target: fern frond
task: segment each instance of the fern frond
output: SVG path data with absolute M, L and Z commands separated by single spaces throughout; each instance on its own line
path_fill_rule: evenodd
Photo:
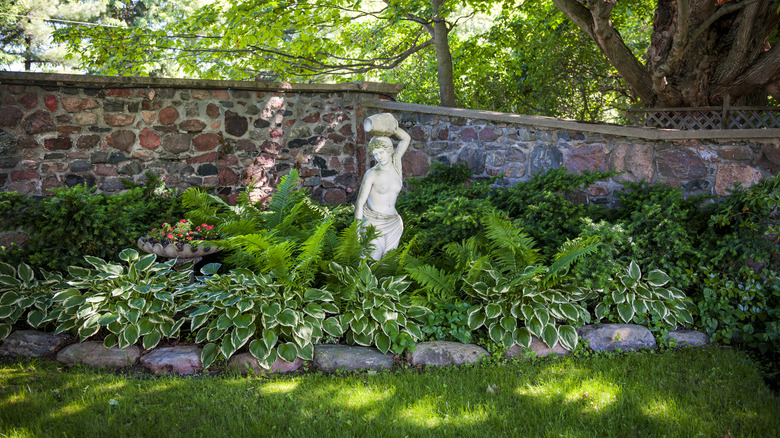
M 294 242 L 286 241 L 270 246 L 265 253 L 265 260 L 257 259 L 262 265 L 258 267 L 261 272 L 274 272 L 277 278 L 283 281 L 290 277 L 290 273 L 293 265 L 293 254 Z
M 305 240 L 301 246 L 301 251 L 297 257 L 295 271 L 294 275 L 305 284 L 309 282 L 313 277 L 313 273 L 310 268 L 313 262 L 319 259 L 322 249 L 325 236 L 332 224 L 332 219 L 328 219 L 320 224 L 314 233 L 309 238 Z
M 358 221 L 354 221 L 351 225 L 343 230 L 339 233 L 338 244 L 334 256 L 336 262 L 349 266 L 356 266 L 362 255 L 363 245 L 361 245 L 360 224 Z
M 425 289 L 432 292 L 437 295 L 444 296 L 453 296 L 455 293 L 455 284 L 457 279 L 454 275 L 449 274 L 430 265 L 423 265 L 415 267 L 406 267 L 407 273 Z
M 599 242 L 598 236 L 591 236 L 587 238 L 577 238 L 573 240 L 567 240 L 561 247 L 555 257 L 554 263 L 550 266 L 547 273 L 541 282 L 541 286 L 545 288 L 552 287 L 560 283 L 561 279 L 568 273 L 570 267 L 579 259 L 593 252 L 597 249 Z
M 282 177 L 279 184 L 268 205 L 268 210 L 272 214 L 266 217 L 268 221 L 266 225 L 270 228 L 275 228 L 278 224 L 282 223 L 285 218 L 286 213 L 292 206 L 295 198 L 294 193 L 298 185 L 299 174 L 294 168 L 288 174 Z

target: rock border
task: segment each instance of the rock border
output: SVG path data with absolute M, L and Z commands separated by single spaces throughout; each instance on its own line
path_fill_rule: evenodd
M 195 345 L 163 346 L 143 352 L 135 345 L 123 349 L 103 347 L 102 343 L 91 341 L 63 346 L 67 339 L 61 335 L 54 335 L 31 330 L 20 330 L 13 333 L 0 344 L 0 356 L 41 357 L 52 354 L 59 348 L 56 357 L 59 362 L 69 365 L 80 364 L 88 366 L 119 369 L 139 365 L 156 375 L 171 375 L 192 376 L 204 371 L 200 358 L 201 348 Z M 391 354 L 383 354 L 375 348 L 332 344 L 315 345 L 313 360 L 308 362 L 313 368 L 328 373 L 368 370 L 373 371 L 390 370 L 395 368 L 395 357 Z M 595 324 L 581 327 L 577 332 L 589 350 L 601 352 L 632 351 L 658 348 L 653 335 L 646 327 L 630 324 Z M 458 366 L 477 362 L 490 354 L 478 345 L 444 341 L 426 341 L 418 343 L 416 349 L 408 358 L 411 366 Z M 293 363 L 278 359 L 269 371 L 262 369 L 256 359 L 246 352 L 232 356 L 226 368 L 242 374 L 283 374 L 298 371 L 307 363 L 297 358 Z M 550 348 L 535 336 L 528 349 L 515 345 L 504 354 L 506 358 L 526 358 L 553 355 L 562 356 L 571 353 L 560 345 Z M 676 339 L 676 347 L 699 347 L 709 344 L 709 337 L 704 333 L 692 330 L 669 331 L 668 340 Z

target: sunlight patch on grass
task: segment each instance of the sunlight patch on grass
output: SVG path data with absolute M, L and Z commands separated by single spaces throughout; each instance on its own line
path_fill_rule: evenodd
M 291 393 L 291 392 L 295 391 L 300 383 L 300 379 L 293 379 L 289 380 L 281 380 L 270 382 L 264 384 L 260 391 L 268 395 L 281 394 Z
M 441 425 L 441 419 L 435 415 L 430 415 L 437 410 L 436 409 L 432 399 L 426 397 L 413 403 L 408 407 L 401 410 L 398 416 L 399 419 L 404 420 L 411 425 L 420 426 L 428 428 L 434 428 Z
M 52 411 L 48 416 L 49 418 L 54 420 L 66 418 L 69 416 L 77 414 L 85 410 L 85 404 L 80 401 L 76 401 L 76 402 L 64 405 L 62 408 Z
M 593 379 L 580 384 L 566 393 L 565 400 L 569 403 L 575 402 L 586 404 L 584 411 L 597 410 L 601 410 L 615 403 L 621 392 L 619 387 L 602 380 Z
M 378 403 L 392 395 L 394 391 L 381 391 L 373 388 L 361 387 L 359 388 L 350 388 L 350 390 L 339 391 L 340 394 L 336 397 L 342 400 L 341 404 L 345 407 L 355 409 L 370 407 L 372 405 Z

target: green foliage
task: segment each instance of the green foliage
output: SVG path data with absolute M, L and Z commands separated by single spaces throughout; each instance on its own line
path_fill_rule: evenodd
M 332 324 L 333 330 L 327 332 L 333 336 L 343 336 L 347 343 L 365 346 L 375 346 L 384 353 L 391 351 L 398 355 L 407 350 L 414 351 L 415 342 L 424 338 L 420 326 L 430 312 L 428 308 L 413 305 L 407 296 L 403 294 L 411 284 L 402 276 L 377 278 L 364 259 L 357 268 L 344 267 L 336 263 L 331 263 L 330 268 L 337 282 L 328 286 L 335 289 L 336 301 L 341 312 Z
M 416 247 L 424 254 L 433 258 L 439 256 L 447 243 L 460 241 L 473 235 L 480 230 L 479 219 L 496 210 L 485 198 L 490 191 L 495 179 L 472 181 L 470 172 L 464 164 L 448 167 L 435 163 L 432 173 L 423 178 L 414 178 L 409 181 L 411 189 L 400 196 L 396 206 L 403 216 L 404 222 L 404 235 L 414 239 Z
M 693 318 L 690 311 L 691 301 L 681 290 L 669 285 L 670 277 L 660 270 L 652 270 L 643 277 L 639 265 L 632 261 L 623 275 L 619 276 L 614 282 L 600 291 L 600 297 L 594 311 L 596 320 L 606 319 L 611 322 L 631 323 L 674 330 L 679 326 L 688 326 L 693 324 Z
M 185 271 L 179 272 L 173 270 L 176 260 L 170 260 L 164 263 L 157 263 L 155 254 L 140 256 L 135 249 L 125 249 L 118 255 L 124 264 L 110 263 L 96 257 L 86 256 L 86 260 L 94 269 L 89 269 L 73 266 L 69 268 L 70 277 L 67 282 L 70 287 L 57 292 L 52 299 L 60 306 L 49 314 L 49 318 L 58 322 L 56 333 L 68 332 L 79 337 L 82 341 L 96 334 L 104 327 L 109 332 L 102 343 L 107 347 L 117 346 L 123 348 L 141 341 L 144 349 L 150 349 L 157 345 L 162 338 L 175 338 L 186 319 L 177 314 L 177 302 L 187 298 L 181 296 L 185 291 L 181 288 L 189 281 L 189 273 Z
M 598 242 L 596 249 L 588 258 L 588 262 L 574 265 L 571 272 L 572 281 L 577 284 L 594 289 L 602 289 L 618 275 L 630 261 L 630 255 L 634 253 L 634 239 L 622 224 L 615 224 L 602 220 L 596 223 L 589 218 L 582 218 L 583 222 L 579 237 L 586 239 L 596 237 Z
M 777 272 L 766 269 L 758 273 L 748 266 L 744 266 L 735 273 L 721 273 L 706 267 L 696 274 L 701 286 L 701 295 L 698 301 L 698 309 L 703 329 L 712 336 L 712 340 L 726 343 L 739 342 L 758 349 L 763 352 L 770 350 L 775 352 L 780 351 L 780 276 Z
M 5 263 L 0 263 L 0 340 L 4 339 L 12 331 L 12 326 L 21 320 L 25 322 L 35 329 L 47 327 L 52 321 L 50 315 L 52 311 L 52 301 L 53 291 L 63 286 L 63 277 L 57 273 L 42 271 L 43 279 L 36 278 L 33 270 L 29 265 L 22 263 L 16 268 Z
M 425 339 L 432 340 L 457 341 L 464 343 L 468 343 L 472 342 L 473 333 L 468 324 L 468 312 L 472 306 L 466 302 L 447 302 L 445 303 L 435 303 L 430 313 L 421 328 L 424 335 Z
M 437 293 L 463 293 L 472 302 L 477 303 L 468 311 L 468 326 L 472 331 L 484 326 L 492 340 L 508 348 L 515 343 L 529 347 L 532 335 L 536 336 L 552 347 L 560 341 L 567 349 L 575 349 L 578 336 L 571 325 L 589 321 L 590 317 L 582 303 L 589 296 L 586 290 L 568 285 L 561 286 L 571 264 L 596 249 L 593 241 L 568 242 L 557 255 L 551 267 L 539 264 L 540 258 L 531 238 L 506 220 L 496 215 L 484 216 L 481 222 L 485 232 L 462 243 L 452 243 L 445 247 L 450 260 L 441 264 L 448 268 L 440 269 L 426 265 L 407 268 L 410 276 L 427 289 Z
M 84 184 L 69 188 L 61 188 L 52 191 L 52 195 L 38 199 L 13 192 L 0 193 L 0 230 L 14 230 L 20 228 L 26 232 L 29 238 L 26 247 L 12 249 L 0 253 L 0 261 L 17 264 L 23 261 L 35 268 L 42 268 L 64 272 L 69 265 L 83 265 L 83 256 L 91 256 L 116 261 L 119 252 L 151 229 L 163 222 L 171 222 L 181 217 L 182 211 L 178 197 L 165 191 L 156 191 L 153 186 L 137 187 L 115 195 L 94 194 L 95 188 L 87 188 Z
M 613 177 L 615 172 L 591 172 L 585 171 L 581 174 L 567 174 L 565 167 L 537 175 L 529 181 L 519 183 L 505 190 L 495 191 L 489 199 L 495 207 L 503 211 L 534 238 L 545 254 L 552 254 L 568 239 L 578 236 L 583 223 L 583 218 L 599 219 L 607 212 L 604 207 L 576 203 L 568 198 L 595 182 Z
M 456 36 L 452 44 L 459 101 L 468 108 L 589 120 L 613 121 L 619 117 L 618 109 L 633 105 L 637 100 L 627 85 L 594 44 L 549 0 L 533 0 L 506 7 L 493 20 L 489 28 L 475 35 Z M 614 21 L 620 22 L 622 39 L 638 53 L 643 53 L 649 44 L 649 33 L 654 5 L 649 2 L 618 2 L 612 15 Z
M 235 269 L 224 275 L 217 274 L 220 265 L 210 264 L 202 269 L 208 275 L 198 278 L 198 283 L 185 288 L 193 297 L 180 307 L 187 313 L 190 323 L 189 330 L 196 334 L 195 342 L 201 344 L 206 343 L 202 352 L 202 361 L 205 367 L 211 366 L 219 354 L 226 360 L 245 345 L 262 367 L 269 369 L 278 358 L 291 362 L 298 357 L 305 360 L 313 360 L 314 346 L 331 327 L 332 315 L 338 314 L 339 310 L 329 292 L 311 289 L 302 293 L 297 290 L 287 288 L 277 283 L 267 274 L 257 274 L 245 269 Z
M 690 284 L 685 272 L 689 269 L 696 269 L 704 256 L 697 239 L 705 219 L 701 213 L 701 207 L 704 197 L 694 196 L 687 199 L 683 198 L 682 189 L 659 185 L 650 185 L 645 182 L 626 184 L 626 190 L 618 194 L 620 207 L 613 214 L 612 220 L 622 222 L 633 239 L 633 251 L 629 256 L 644 269 L 648 270 L 654 267 L 663 271 L 672 278 L 674 283 L 686 289 Z
M 780 241 L 780 215 L 778 211 L 780 204 L 780 176 L 776 175 L 773 177 L 765 178 L 747 189 L 737 186 L 719 203 L 712 206 L 706 232 L 702 236 L 702 243 L 707 249 L 707 257 L 710 262 L 719 264 L 733 273 L 740 271 L 743 263 L 766 266 L 776 270 L 780 269 L 780 259 L 777 246 Z

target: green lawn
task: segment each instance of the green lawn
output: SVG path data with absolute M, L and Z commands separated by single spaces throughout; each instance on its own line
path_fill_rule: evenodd
M 754 363 L 741 351 L 713 346 L 705 348 L 650 353 L 539 360 L 452 368 L 335 375 L 311 373 L 289 377 L 244 377 L 228 374 L 212 377 L 156 378 L 141 374 L 125 376 L 78 367 L 68 370 L 53 362 L 23 361 L 0 366 L 0 436 L 20 437 L 43 436 L 69 437 L 176 436 L 355 436 L 372 438 L 386 436 L 468 436 L 631 437 L 640 436 L 719 437 L 723 435 L 764 437 L 780 435 L 780 399 L 765 386 Z

